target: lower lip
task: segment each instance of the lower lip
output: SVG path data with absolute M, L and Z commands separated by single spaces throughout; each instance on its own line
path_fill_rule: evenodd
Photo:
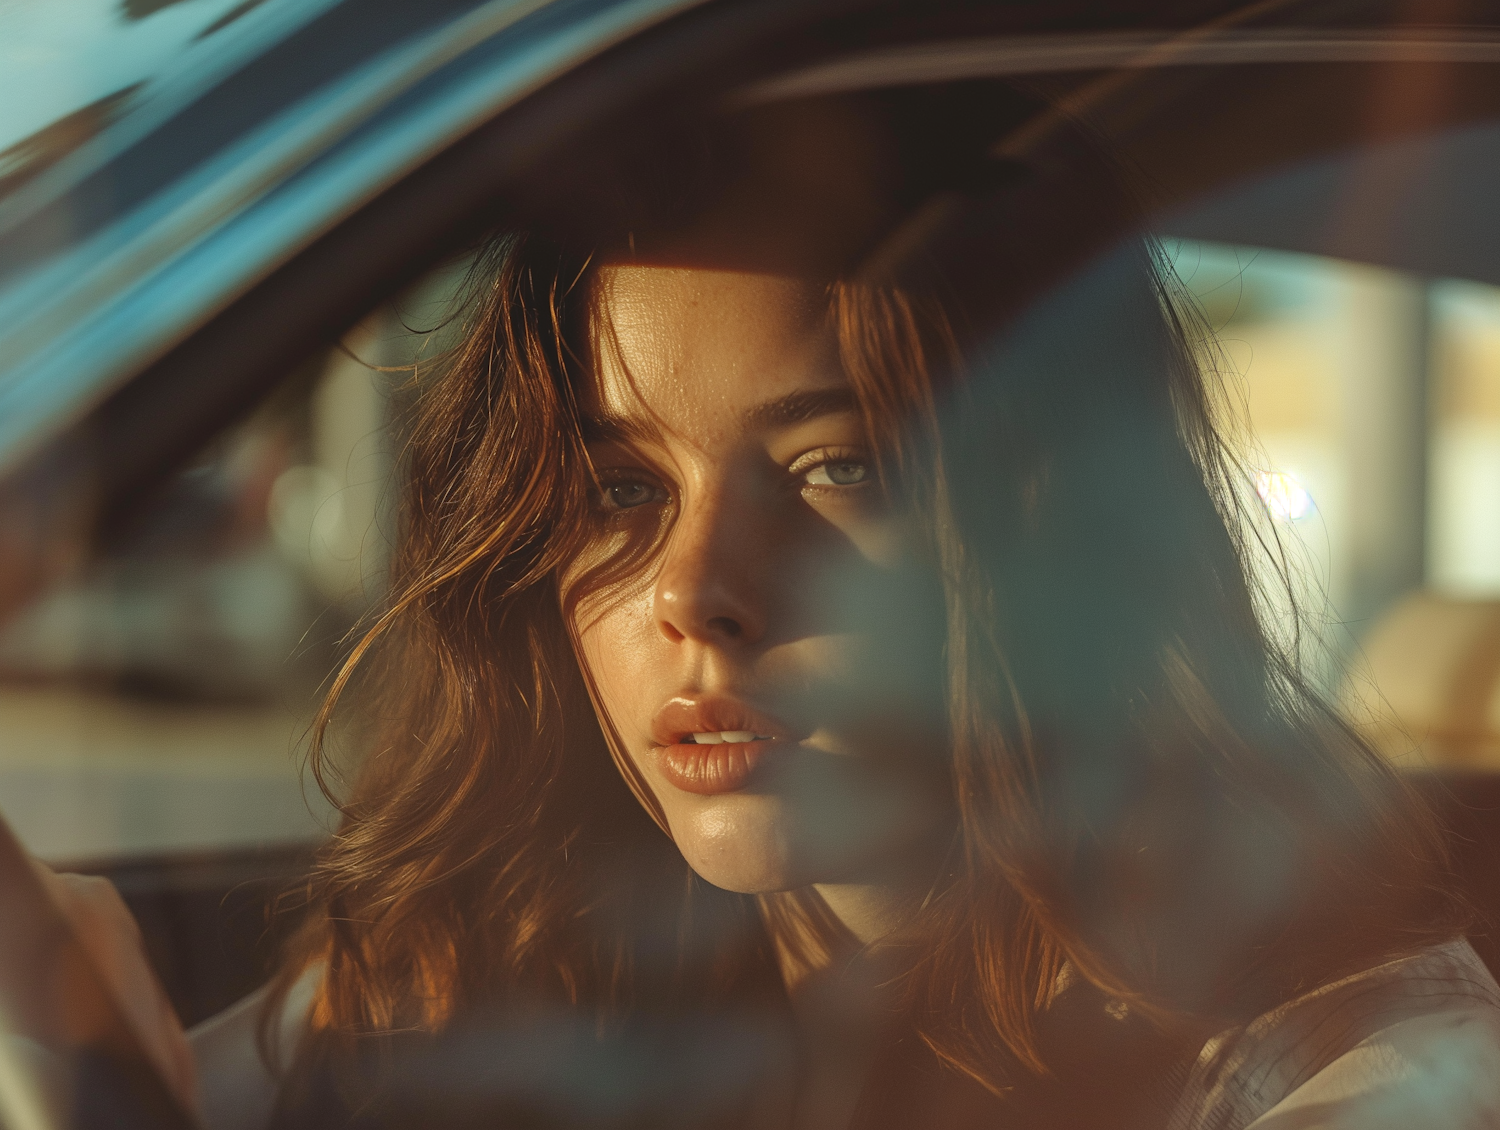
M 762 758 L 777 742 L 773 739 L 739 743 L 697 744 L 693 743 L 679 743 L 659 748 L 659 765 L 668 782 L 684 791 L 701 795 L 714 795 L 736 791 L 748 784 Z

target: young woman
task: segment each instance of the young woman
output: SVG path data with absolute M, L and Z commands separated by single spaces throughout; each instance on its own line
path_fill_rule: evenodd
M 1199 333 L 1104 161 L 1068 127 L 996 155 L 997 115 L 942 116 L 916 96 L 758 111 L 614 156 L 583 177 L 593 195 L 545 201 L 478 259 L 462 344 L 415 384 L 390 602 L 338 680 L 362 763 L 311 886 L 311 917 L 269 1007 L 296 1020 L 273 1053 L 286 1068 L 277 1118 L 281 1125 L 585 1124 L 596 1125 L 931 1126 L 1469 1126 L 1500 1118 L 1500 992 L 1464 942 L 1465 908 L 1444 886 L 1442 837 L 1400 780 L 1315 696 L 1267 628 L 1250 552 L 1257 526 L 1213 420 Z M 199 1041 L 207 1093 L 217 1063 L 213 1030 Z

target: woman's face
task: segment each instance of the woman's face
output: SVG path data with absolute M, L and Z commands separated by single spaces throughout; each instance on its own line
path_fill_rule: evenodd
M 887 503 L 826 317 L 822 287 L 796 279 L 705 270 L 619 265 L 600 272 L 595 337 L 599 367 L 584 398 L 589 450 L 601 487 L 596 505 L 600 547 L 616 554 L 632 542 L 657 546 L 633 569 L 580 599 L 574 613 L 584 663 L 626 752 L 660 803 L 676 842 L 693 868 L 710 883 L 740 892 L 767 892 L 814 884 L 876 881 L 906 865 L 946 822 L 948 791 L 941 704 L 941 607 L 935 584 L 909 553 L 904 516 Z

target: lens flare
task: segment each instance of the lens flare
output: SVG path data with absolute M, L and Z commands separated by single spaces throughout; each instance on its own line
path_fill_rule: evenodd
M 1313 508 L 1313 501 L 1309 493 L 1293 474 L 1280 471 L 1263 471 L 1258 473 L 1256 480 L 1256 491 L 1272 516 L 1277 520 L 1290 522 L 1298 520 L 1309 514 Z

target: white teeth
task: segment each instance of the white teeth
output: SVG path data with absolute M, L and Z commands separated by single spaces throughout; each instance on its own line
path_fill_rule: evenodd
M 691 736 L 696 744 L 718 744 L 722 743 L 724 739 L 719 732 L 713 732 L 711 733 L 695 733 Z
M 690 737 L 693 744 L 745 743 L 760 740 L 770 740 L 770 735 L 761 735 L 751 731 L 723 731 L 719 732 L 693 733 Z

